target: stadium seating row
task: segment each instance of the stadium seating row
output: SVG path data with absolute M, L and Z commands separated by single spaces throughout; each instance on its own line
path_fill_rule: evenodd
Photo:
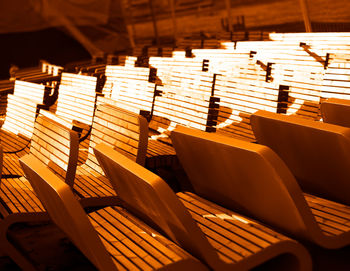
M 347 117 L 337 111 L 347 107 L 347 100 L 330 99 L 324 103 L 323 98 L 348 98 L 348 57 L 344 46 L 341 51 L 333 51 L 331 45 L 322 50 L 311 41 L 286 41 L 225 43 L 226 49 L 174 52 L 173 57 L 149 58 L 148 67 L 138 67 L 136 58 L 128 58 L 124 65 L 84 64 L 77 74 L 64 72 L 59 74 L 60 82 L 56 89 L 57 100 L 53 106 L 44 98 L 53 95 L 53 91 L 42 85 L 15 80 L 13 95 L 9 94 L 6 118 L 1 130 L 3 151 L 0 211 L 4 218 L 1 234 L 4 240 L 2 249 L 24 269 L 31 270 L 32 265 L 5 236 L 8 228 L 14 223 L 21 221 L 48 220 L 46 209 L 55 223 L 67 234 L 97 268 L 102 270 L 127 269 L 192 268 L 222 270 L 234 267 L 245 270 L 281 257 L 283 268 L 311 270 L 311 261 L 307 251 L 297 242 L 291 239 L 306 240 L 326 248 L 339 248 L 349 244 L 349 202 L 347 192 L 347 128 L 323 123 L 319 119 L 346 126 Z M 186 172 L 194 191 L 181 191 L 176 194 L 156 175 L 141 166 L 171 164 L 176 154 Z M 85 209 L 105 207 L 86 215 L 76 201 L 76 197 Z M 104 74 L 106 83 L 98 88 Z M 244 141 L 257 141 L 267 147 Z M 23 78 L 36 78 L 29 73 Z

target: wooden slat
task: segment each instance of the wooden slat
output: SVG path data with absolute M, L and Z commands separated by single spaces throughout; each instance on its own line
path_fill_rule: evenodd
M 89 152 L 86 164 L 91 167 L 96 169 L 96 163 L 93 152 L 93 147 L 101 142 L 105 143 L 122 151 L 131 158 L 136 160 L 136 158 L 138 151 L 138 142 L 140 130 L 138 116 L 125 110 L 119 109 L 111 105 L 102 104 L 97 107 L 95 114 L 94 121 L 91 133 Z M 102 173 L 102 171 L 98 166 L 99 170 L 98 171 Z
M 8 103 L 7 112 L 4 124 L 3 123 L 2 129 L 11 133 L 16 134 L 14 135 L 20 134 L 30 139 L 34 128 L 34 123 L 36 115 L 36 111 L 37 103 L 34 101 L 20 97 L 12 95 L 8 95 Z
M 147 130 L 143 131 L 141 127 L 139 115 L 118 107 L 114 106 L 114 102 L 110 100 L 110 104 L 108 99 L 99 98 L 95 114 L 90 137 L 90 142 L 86 162 L 77 168 L 77 173 L 73 188 L 78 195 L 82 198 L 102 198 L 115 197 L 115 192 L 106 178 L 94 154 L 93 149 L 98 143 L 105 143 L 132 159 L 137 160 L 146 153 L 146 146 L 141 146 L 139 141 L 147 135 Z
M 334 235 L 338 235 L 342 233 L 346 232 L 350 230 L 350 207 L 339 203 L 333 202 L 314 196 L 308 194 L 304 194 L 306 200 L 311 209 L 312 212 L 320 226 L 323 231 L 327 234 Z
M 48 165 L 51 169 L 59 174 L 63 174 L 63 178 L 65 176 L 64 172 L 69 168 L 70 148 L 71 141 L 70 134 L 70 129 L 54 121 L 43 115 L 39 115 L 36 121 L 35 126 L 35 131 L 31 142 L 30 151 L 32 154 L 44 163 Z
M 81 165 L 77 169 L 76 177 L 74 183 L 74 189 L 81 198 L 96 197 L 98 198 L 101 197 L 115 196 L 116 194 L 106 177 L 102 175 L 98 172 L 85 165 Z
M 44 210 L 42 205 L 34 193 L 29 183 L 26 179 L 22 177 L 23 178 L 13 178 L 3 179 L 1 183 L 1 190 L 0 194 L 1 202 L 2 200 L 9 209 L 10 213 L 27 212 L 40 212 Z
M 17 80 L 15 82 L 14 93 L 12 93 L 16 96 L 21 97 L 35 101 L 39 104 L 43 104 L 44 103 L 45 85 L 33 83 Z

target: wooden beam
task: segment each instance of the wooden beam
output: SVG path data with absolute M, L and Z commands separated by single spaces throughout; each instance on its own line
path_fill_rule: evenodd
M 305 31 L 308 32 L 312 32 L 311 24 L 309 16 L 308 8 L 307 4 L 307 0 L 299 0 L 303 17 L 305 27 Z
M 157 23 L 154 9 L 153 4 L 153 0 L 148 0 L 149 6 L 151 13 L 152 20 L 153 24 L 154 33 L 156 41 L 156 44 L 159 45 L 159 39 L 157 27 Z

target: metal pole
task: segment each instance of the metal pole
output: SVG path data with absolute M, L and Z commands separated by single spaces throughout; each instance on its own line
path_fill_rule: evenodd
M 176 42 L 177 33 L 177 29 L 176 14 L 174 2 L 174 0 L 169 0 L 169 4 L 170 4 L 172 20 L 173 26 L 173 30 L 174 42 Z
M 153 4 L 153 0 L 150 0 L 148 1 L 151 12 L 151 14 L 153 25 L 154 33 L 156 41 L 156 44 L 159 45 L 159 39 L 157 27 L 157 23 L 154 10 Z
M 231 0 L 225 0 L 227 12 L 228 24 L 228 29 L 231 33 L 232 29 L 232 23 L 231 8 Z
M 127 9 L 125 6 L 125 1 L 121 1 L 120 5 L 121 5 L 124 21 L 128 35 L 129 39 L 130 45 L 132 48 L 135 48 L 135 42 L 134 37 L 135 33 L 135 29 L 133 21 L 132 11 L 131 8 L 133 7 L 129 6 Z M 126 15 L 126 10 L 128 10 L 129 16 Z M 129 27 L 130 23 L 131 25 L 131 30 Z
M 307 4 L 307 0 L 299 0 L 302 12 L 305 27 L 305 31 L 308 32 L 312 32 L 311 24 L 310 20 L 309 15 Z

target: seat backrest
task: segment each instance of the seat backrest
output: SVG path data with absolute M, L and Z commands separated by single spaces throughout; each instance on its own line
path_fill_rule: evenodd
M 284 161 L 296 178 L 303 189 L 312 193 L 321 195 L 328 198 L 345 203 L 350 204 L 350 200 L 348 192 L 350 188 L 350 129 L 345 127 L 310 120 L 298 117 L 272 113 L 263 111 L 260 111 L 251 116 L 251 122 L 253 130 L 258 142 L 268 146 L 276 152 Z
M 59 87 L 59 92 L 57 101 L 56 114 L 60 116 L 64 117 L 72 121 L 75 120 L 83 123 L 88 125 L 92 124 L 93 115 L 95 106 L 96 92 L 96 88 L 97 78 L 93 76 L 80 75 L 68 73 L 62 73 L 60 86 Z
M 343 99 L 350 99 L 350 95 L 349 91 L 350 83 L 349 77 L 350 69 L 349 65 L 350 55 L 348 49 L 348 45 L 345 46 L 340 44 L 332 44 L 332 48 L 326 52 L 333 51 L 329 55 L 327 69 L 325 69 L 325 74 L 324 78 L 322 82 L 322 88 L 321 97 L 331 97 Z M 339 39 L 343 41 L 343 39 Z
M 334 98 L 330 98 L 325 101 L 321 103 L 321 111 L 322 117 L 324 122 L 342 126 L 349 127 L 350 127 L 350 100 Z
M 15 81 L 14 91 L 13 95 L 17 96 L 32 100 L 35 100 L 38 104 L 42 104 L 44 103 L 45 85 L 28 82 L 17 80 Z
M 108 179 L 109 179 L 125 208 L 142 219 L 147 223 L 164 233 L 171 239 L 194 256 L 206 262 L 211 266 L 220 265 L 217 254 L 214 250 L 189 213 L 170 188 L 161 178 L 105 144 L 99 144 L 94 149 L 95 154 Z
M 53 221 L 73 242 L 96 267 L 100 270 L 117 270 L 116 266 L 114 265 L 108 252 L 97 234 L 83 209 L 73 194 L 69 186 L 61 180 L 46 167 L 40 160 L 29 154 L 21 158 L 20 162 L 27 178 Z
M 245 139 L 248 141 L 255 141 L 254 135 L 251 128 L 249 118 L 252 114 L 261 109 L 267 110 L 272 112 L 276 112 L 279 105 L 278 101 L 279 91 L 278 85 L 265 82 L 267 72 L 251 61 L 253 60 L 248 61 L 248 57 L 237 63 L 238 67 L 229 72 L 228 70 L 225 74 L 217 75 L 215 82 L 215 96 L 220 99 L 220 104 L 218 116 L 218 123 L 216 126 L 216 132 L 226 134 L 233 137 Z M 252 81 L 251 73 L 254 72 L 255 77 Z
M 30 147 L 30 153 L 50 168 L 54 172 L 61 176 L 69 185 L 73 185 L 77 163 L 79 145 L 77 132 L 70 129 L 68 124 L 60 123 L 51 118 L 52 113 L 44 110 L 41 110 L 36 120 Z
M 162 85 L 157 86 L 157 94 L 155 97 L 153 111 L 153 115 L 169 120 L 172 126 L 178 125 L 182 125 L 206 131 L 215 131 L 214 127 L 216 123 L 218 112 L 219 103 L 220 99 L 212 95 L 212 88 L 214 80 L 214 75 L 211 73 L 199 71 L 184 71 L 181 67 L 170 71 L 167 78 Z
M 133 67 L 114 65 L 106 65 L 106 75 L 107 79 L 102 92 L 105 96 L 114 100 L 118 101 L 118 106 L 125 109 L 138 113 L 141 111 L 139 110 L 151 112 L 152 108 L 155 87 L 155 83 L 150 82 L 151 69 L 143 67 Z
M 98 163 L 93 152 L 93 148 L 98 144 L 102 142 L 108 145 L 122 153 L 138 163 L 144 166 L 146 157 L 148 138 L 148 124 L 145 118 L 138 114 L 133 113 L 116 106 L 117 102 L 100 97 L 99 96 L 91 132 L 89 151 L 86 165 L 94 169 L 98 172 L 102 174 L 103 172 Z
M 13 95 L 10 94 L 8 95 L 6 115 L 4 123 L 1 128 L 11 132 L 18 135 L 21 135 L 29 139 L 31 138 L 33 132 L 37 109 L 37 103 L 35 100 L 31 100 L 26 98 Z
M 305 220 L 308 220 L 311 215 L 301 191 L 293 176 L 280 158 L 268 147 L 228 137 L 178 126 L 171 134 L 172 142 L 180 162 L 184 168 L 196 193 L 205 198 L 232 210 L 240 212 L 266 222 L 281 229 L 285 229 L 298 235 L 306 231 Z

